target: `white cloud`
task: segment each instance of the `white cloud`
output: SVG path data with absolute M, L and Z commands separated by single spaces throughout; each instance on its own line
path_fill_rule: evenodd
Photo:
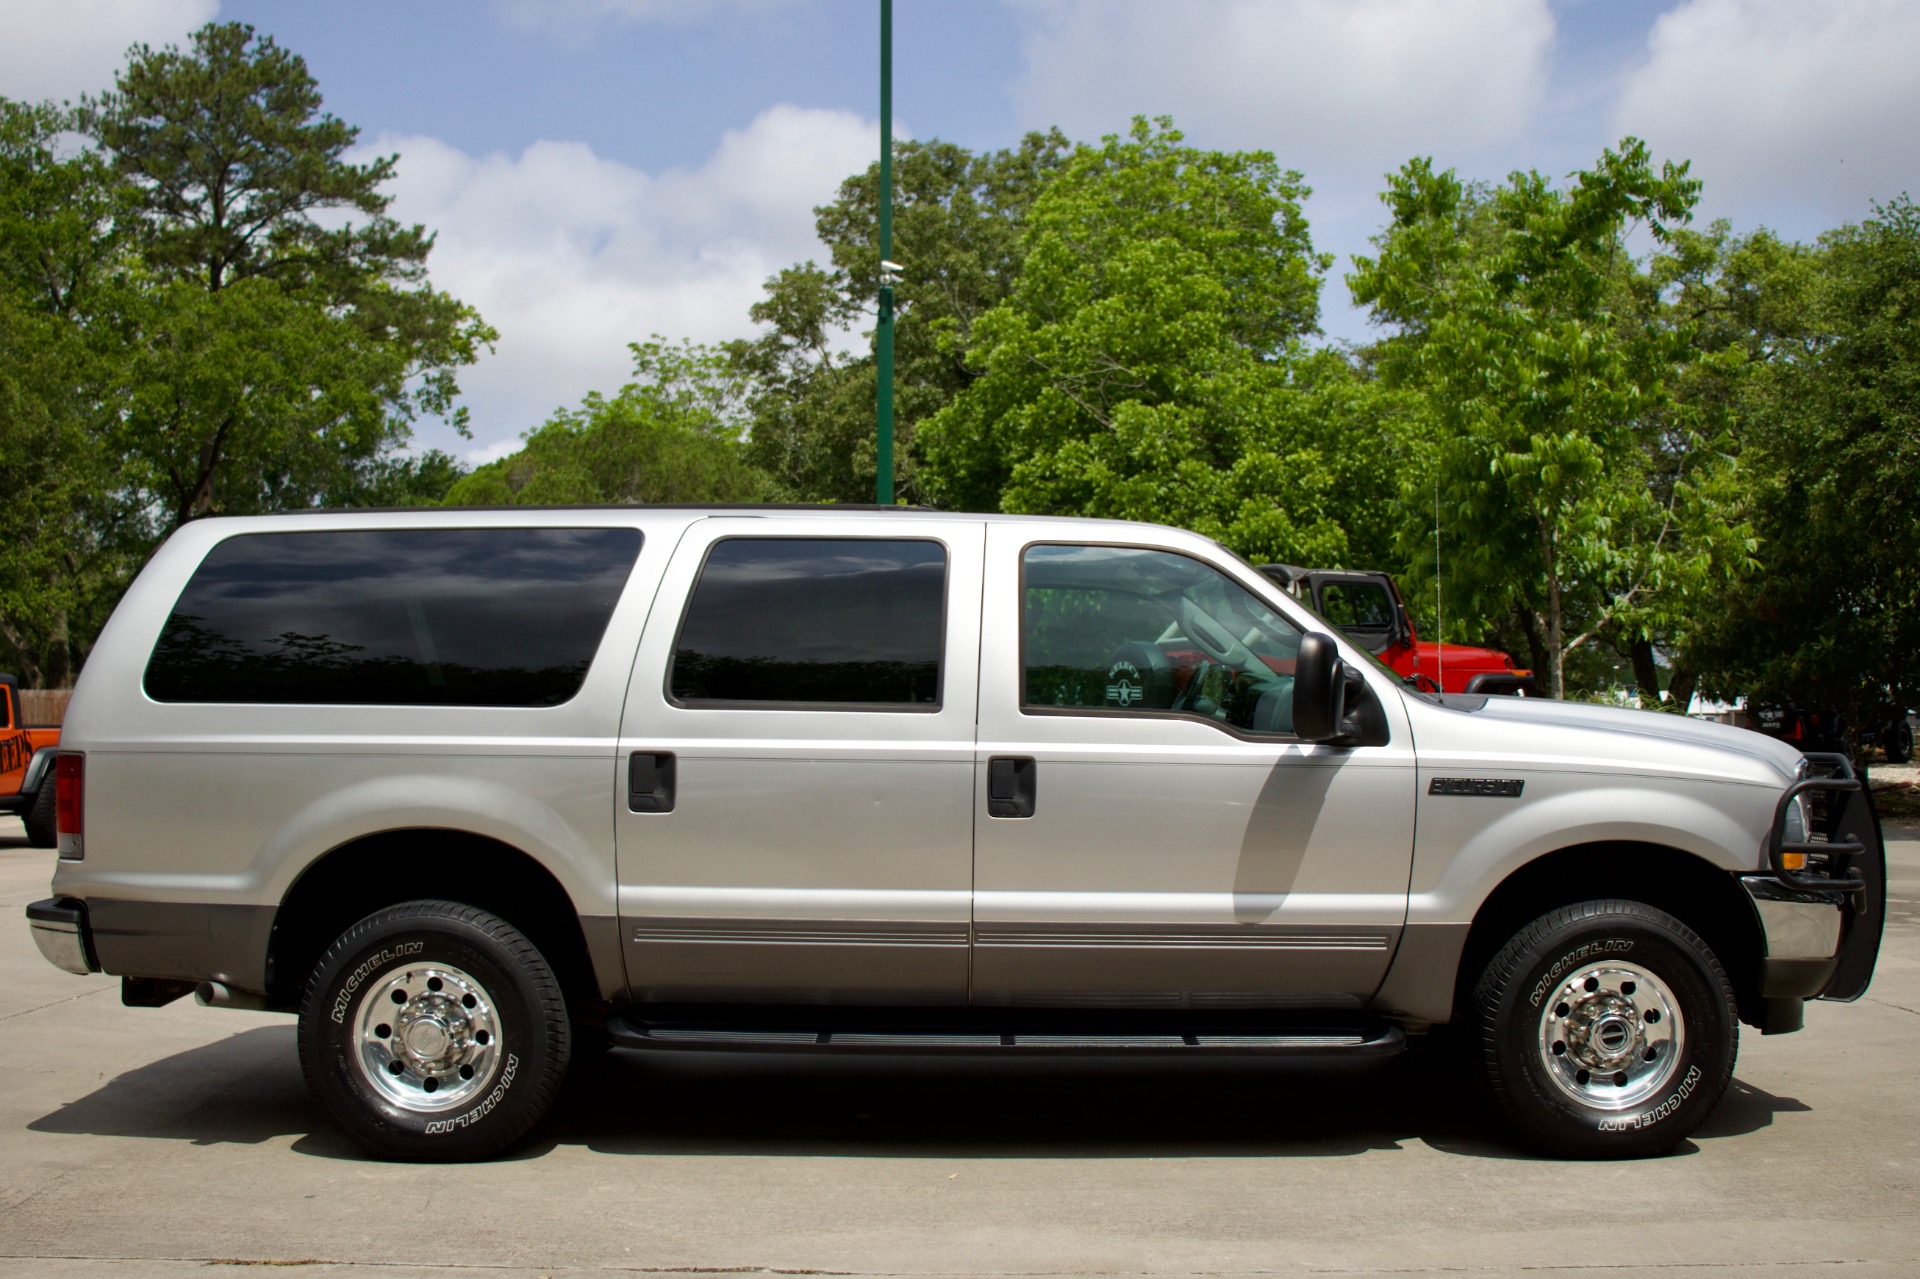
M 1168 6 L 1155 0 L 1020 0 L 1026 66 L 1016 94 L 1024 121 L 1034 125 L 1060 123 L 1074 137 L 1121 130 L 1134 114 L 1168 114 L 1212 145 L 1264 148 L 1313 179 L 1316 166 L 1363 171 L 1368 182 L 1417 153 L 1458 157 L 1496 147 L 1528 132 L 1544 97 L 1556 29 L 1547 0 L 1218 0 L 1217 4 Z
M 1812 216 L 1815 228 L 1868 215 L 1867 201 L 1920 189 L 1920 72 L 1920 7 L 1909 0 L 1864 0 L 1813 5 L 1802 0 L 1687 0 L 1657 20 L 1649 35 L 1647 61 L 1628 76 L 1614 111 L 1616 131 L 1641 135 L 1662 155 L 1693 160 L 1693 174 L 1705 180 L 1706 211 L 1737 216 L 1757 207 L 1777 226 L 1784 214 L 1793 232 L 1793 210 Z
M 519 28 L 574 38 L 582 37 L 603 22 L 649 22 L 682 25 L 703 21 L 719 13 L 746 16 L 792 6 L 797 0 L 495 0 L 495 7 L 505 20 Z
M 381 136 L 365 144 L 363 152 L 400 155 L 393 214 L 439 233 L 429 265 L 434 284 L 473 306 L 501 332 L 496 352 L 460 375 L 475 430 L 470 460 L 544 420 L 557 406 L 576 403 L 588 390 L 615 391 L 631 374 L 627 344 L 655 333 L 712 342 L 749 333 L 748 311 L 767 277 L 795 261 L 826 256 L 813 230 L 813 207 L 831 199 L 841 179 L 871 163 L 878 127 L 850 113 L 780 105 L 766 110 L 743 129 L 729 132 L 702 167 L 651 174 L 597 155 L 582 142 L 540 142 L 517 155 L 470 156 L 434 138 Z M 423 445 L 457 446 L 431 429 L 421 432 Z
M 82 93 L 98 93 L 112 88 L 114 74 L 123 66 L 127 49 L 136 42 L 158 45 L 183 42 L 192 30 L 215 16 L 219 0 L 0 0 L 0 96 L 26 101 L 77 99 Z
M 518 453 L 525 443 L 517 437 L 495 441 L 489 444 L 478 444 L 452 450 L 469 468 L 476 468 Z

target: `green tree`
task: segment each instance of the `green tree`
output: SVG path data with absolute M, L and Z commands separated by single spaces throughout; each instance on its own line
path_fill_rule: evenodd
M 673 346 L 656 336 L 651 342 L 631 344 L 636 378 L 612 398 L 590 393 L 578 409 L 557 411 L 544 425 L 526 434 L 526 446 L 514 455 L 480 467 L 452 484 L 444 500 L 449 505 L 759 502 L 772 498 L 774 482 L 750 462 L 741 441 L 749 384 L 726 354 L 688 342 Z
M 120 279 L 131 267 L 116 218 L 123 204 L 112 175 L 97 154 L 60 145 L 73 123 L 69 111 L 0 100 L 0 667 L 17 673 L 34 686 L 58 685 L 71 679 L 111 603 L 144 524 L 121 491 L 115 454 L 106 444 L 115 417 L 121 332 L 115 312 Z
M 766 295 L 749 313 L 755 322 L 769 326 L 761 337 L 729 346 L 735 360 L 757 383 L 748 448 L 754 463 L 778 479 L 784 493 L 799 500 L 858 502 L 871 500 L 876 478 L 875 424 L 876 372 L 869 350 L 849 350 L 858 327 L 871 322 L 878 291 L 878 164 L 842 183 L 834 202 L 816 209 L 818 234 L 830 249 L 831 265 L 825 269 L 810 261 L 784 270 L 767 282 Z M 977 376 L 963 356 L 975 319 L 1006 297 L 1020 266 L 1025 212 L 1064 160 L 1068 141 L 1057 131 L 1029 134 L 1014 148 L 977 155 L 940 140 L 895 143 L 894 258 L 906 267 L 896 291 L 895 361 L 898 492 L 909 501 L 919 497 L 912 444 L 915 430 Z
M 1007 300 L 976 320 L 964 355 L 979 376 L 922 430 L 922 481 L 937 503 L 961 509 L 1078 514 L 1175 522 L 1219 538 L 1248 556 L 1336 565 L 1373 556 L 1385 543 L 1370 536 L 1390 495 L 1391 455 L 1410 406 L 1376 386 L 1336 352 L 1310 352 L 1301 340 L 1316 329 L 1319 279 L 1329 260 L 1313 251 L 1301 205 L 1306 186 L 1267 154 L 1209 152 L 1189 147 L 1170 121 L 1136 121 L 1130 132 L 1078 150 L 1035 201 L 1026 221 L 1022 267 Z
M 1724 267 L 1702 289 L 1709 301 L 1724 298 L 1730 336 L 1753 352 L 1754 366 L 1737 390 L 1745 415 L 1742 440 L 1759 545 L 1757 570 L 1744 576 L 1695 639 L 1694 652 L 1713 691 L 1841 708 L 1854 731 L 1879 727 L 1886 701 L 1905 708 L 1920 700 L 1914 657 L 1920 648 L 1920 443 L 1920 208 L 1906 195 L 1876 208 L 1874 218 L 1827 233 L 1811 250 L 1758 235 L 1727 247 Z
M 1737 563 L 1747 536 L 1731 512 L 1725 423 L 1700 401 L 1678 399 L 1672 387 L 1705 358 L 1690 326 L 1669 312 L 1660 286 L 1626 248 L 1628 236 L 1641 226 L 1663 245 L 1689 216 L 1699 190 L 1682 165 L 1653 170 L 1644 144 L 1631 138 L 1560 188 L 1535 172 L 1514 173 L 1501 188 L 1472 187 L 1418 159 L 1390 177 L 1384 199 L 1393 213 L 1374 258 L 1357 258 L 1349 282 L 1356 300 L 1392 331 L 1374 351 L 1389 384 L 1420 392 L 1433 419 L 1432 447 L 1405 473 L 1407 509 L 1431 514 L 1437 497 L 1445 544 L 1449 614 L 1489 626 L 1517 620 L 1556 697 L 1565 695 L 1568 657 L 1595 638 L 1631 646 L 1672 621 Z M 1417 566 L 1432 523 L 1406 519 L 1408 557 Z
M 130 351 L 122 444 L 135 469 L 132 480 L 174 524 L 204 515 L 297 507 L 354 490 L 359 476 L 382 474 L 381 459 L 404 443 L 418 414 L 445 415 L 464 431 L 454 375 L 494 336 L 473 311 L 425 282 L 430 233 L 391 220 L 380 187 L 394 173 L 395 156 L 357 166 L 344 158 L 358 131 L 321 110 L 321 95 L 303 60 L 241 23 L 201 27 L 188 49 L 135 47 L 114 91 L 85 104 L 84 122 L 135 195 L 130 224 L 146 270 L 127 313 L 139 336 Z

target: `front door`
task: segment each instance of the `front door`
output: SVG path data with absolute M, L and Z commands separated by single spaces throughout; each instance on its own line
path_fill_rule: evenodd
M 1232 576 L 1194 552 L 1040 541 L 1019 525 L 994 524 L 987 540 L 976 814 L 974 999 L 977 1003 L 1213 1009 L 1361 1006 L 1382 980 L 1406 914 L 1416 793 L 1410 735 L 1397 697 L 1381 689 L 1392 739 L 1386 746 L 1343 749 L 1300 742 L 1291 732 L 1292 667 L 1301 632 L 1250 588 L 1254 572 Z
M 973 822 L 971 803 L 983 523 L 902 515 L 898 520 L 713 518 L 692 525 L 669 564 L 639 649 L 622 726 L 616 832 L 621 917 L 630 983 L 640 999 L 665 1002 L 963 1003 L 967 995 Z

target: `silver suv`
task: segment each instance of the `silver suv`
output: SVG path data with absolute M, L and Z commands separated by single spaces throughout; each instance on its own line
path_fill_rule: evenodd
M 1384 1055 L 1443 1022 L 1459 1025 L 1497 1107 L 1524 1141 L 1566 1156 L 1637 1156 L 1671 1148 L 1713 1109 L 1732 1076 L 1740 1021 L 1769 1034 L 1800 1028 L 1805 999 L 1856 999 L 1869 983 L 1882 930 L 1884 858 L 1878 824 L 1843 759 L 1812 759 L 1759 734 L 1652 713 L 1413 691 L 1259 573 L 1208 539 L 1157 525 L 904 511 L 639 508 L 317 514 L 194 522 L 175 534 L 140 575 L 98 641 L 72 700 L 57 768 L 59 856 L 51 897 L 26 912 L 43 953 L 63 969 L 121 974 L 125 1004 L 200 1003 L 297 1013 L 305 1077 L 335 1121 L 372 1152 L 413 1160 L 481 1158 L 517 1140 L 543 1116 L 584 1041 L 656 1051 Z

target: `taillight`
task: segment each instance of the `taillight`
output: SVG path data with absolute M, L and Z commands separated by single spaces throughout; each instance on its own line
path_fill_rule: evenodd
M 55 757 L 57 856 L 66 859 L 81 859 L 84 855 L 83 823 L 84 753 L 61 753 Z

